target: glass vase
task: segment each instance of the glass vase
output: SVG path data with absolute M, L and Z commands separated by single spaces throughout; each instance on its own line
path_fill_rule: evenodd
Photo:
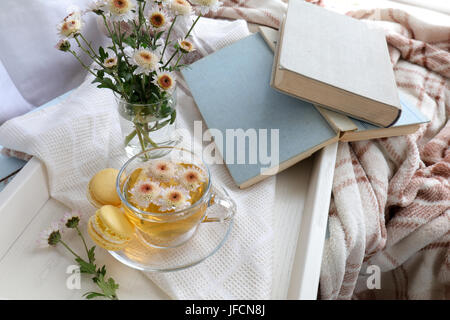
M 154 103 L 146 104 L 130 103 L 122 98 L 117 96 L 116 97 L 124 145 L 127 155 L 131 157 L 148 149 L 156 147 L 173 146 L 177 146 L 182 139 L 176 133 L 176 90 L 171 95 Z

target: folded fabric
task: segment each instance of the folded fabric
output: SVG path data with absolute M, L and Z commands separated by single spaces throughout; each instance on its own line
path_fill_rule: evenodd
M 322 299 L 449 299 L 450 269 L 450 155 L 449 151 L 450 135 L 450 124 L 448 120 L 450 97 L 449 67 L 450 63 L 449 43 L 450 27 L 429 24 L 403 11 L 394 9 L 356 10 L 347 14 L 356 18 L 367 19 L 371 26 L 379 28 L 385 32 L 398 88 L 431 120 L 412 135 L 383 139 L 339 144 L 333 186 L 333 197 L 330 208 L 329 219 L 330 237 L 325 243 L 320 285 Z M 368 286 L 374 274 L 374 270 L 380 271 L 379 287 L 375 289 Z
M 450 55 L 448 18 L 444 15 L 387 1 L 355 2 L 316 0 L 305 0 L 331 10 L 335 10 L 358 19 L 364 19 L 371 27 L 384 29 L 398 87 L 431 121 L 412 135 L 392 138 L 339 144 L 334 177 L 333 194 L 329 215 L 329 236 L 325 243 L 320 282 L 320 298 L 325 299 L 449 299 L 450 269 L 450 152 L 450 123 L 448 119 L 450 100 Z M 211 16 L 241 19 L 278 28 L 286 7 L 285 0 L 249 0 L 245 1 L 224 1 L 224 6 Z M 373 266 L 382 272 L 379 289 L 369 289 L 367 283 Z M 376 6 L 386 7 L 391 6 L 401 7 L 408 11 L 384 8 L 376 10 Z M 374 9 L 346 12 L 352 8 L 370 7 Z M 426 17 L 427 21 L 417 17 Z
M 27 153 L 40 159 L 46 165 L 51 195 L 69 207 L 82 210 L 90 215 L 94 213 L 94 209 L 89 203 L 86 197 L 88 181 L 98 171 L 107 167 L 120 168 L 126 159 L 123 148 L 118 115 L 112 93 L 106 89 L 98 89 L 87 80 L 71 94 L 67 100 L 53 106 L 9 120 L 0 127 L 0 143 L 8 148 Z M 174 298 L 193 299 L 270 299 L 272 279 L 272 249 L 273 237 L 271 225 L 275 190 L 275 178 L 270 178 L 250 189 L 239 190 L 232 181 L 224 165 L 216 165 L 211 168 L 213 179 L 223 184 L 237 204 L 237 212 L 232 232 L 227 242 L 215 255 L 191 269 L 165 274 L 148 274 L 167 294 Z M 207 54 L 231 43 L 249 34 L 245 21 L 213 21 L 201 18 L 193 37 L 200 54 Z M 201 117 L 181 78 L 178 91 L 178 123 L 180 127 L 192 130 L 194 120 L 201 121 Z

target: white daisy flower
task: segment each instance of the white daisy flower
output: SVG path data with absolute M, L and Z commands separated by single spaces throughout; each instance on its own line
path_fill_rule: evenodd
M 155 160 L 157 161 L 152 161 L 148 166 L 145 172 L 150 177 L 160 181 L 167 182 L 174 178 L 175 178 L 176 173 L 177 169 L 175 164 L 173 162 L 162 160 Z
M 158 199 L 158 203 L 160 211 L 167 211 L 176 210 L 176 211 L 184 209 L 191 205 L 189 201 L 191 199 L 188 191 L 178 187 L 172 186 L 162 190 L 161 198 Z
M 62 20 L 65 21 L 75 18 L 81 18 L 82 15 L 82 11 L 81 10 L 78 6 L 72 5 L 68 7 L 66 11 L 67 12 L 67 16 Z
M 106 4 L 106 0 L 94 0 L 89 3 L 87 8 L 84 12 L 84 13 L 93 12 L 97 14 L 100 14 L 104 12 Z
M 169 6 L 171 11 L 177 16 L 190 16 L 192 13 L 192 7 L 190 3 L 188 1 L 184 0 L 172 0 Z
M 203 171 L 195 167 L 190 167 L 192 168 L 184 168 L 178 173 L 178 177 L 180 182 L 186 189 L 190 190 L 194 190 L 196 189 L 203 183 L 207 180 L 206 175 Z
M 196 5 L 196 9 L 199 10 L 202 15 L 206 15 L 207 14 L 211 11 L 211 12 L 215 12 L 219 9 L 222 4 L 219 0 L 192 0 L 193 4 Z
M 153 81 L 152 82 L 161 89 L 168 92 L 172 92 L 175 87 L 176 80 L 174 74 L 171 72 L 165 72 L 157 71 L 157 73 Z
M 106 4 L 102 7 L 105 8 L 106 12 L 109 13 L 110 18 L 114 21 L 126 21 L 134 19 L 135 13 L 131 10 L 136 7 L 135 0 L 106 0 Z
M 137 67 L 133 74 L 143 74 L 148 75 L 152 72 L 159 68 L 160 64 L 160 59 L 159 55 L 158 55 L 153 52 L 149 50 L 144 48 L 136 49 L 132 49 L 131 47 L 127 47 L 124 51 L 128 58 L 129 58 L 129 62 L 133 65 L 137 66 Z
M 191 52 L 196 50 L 194 46 L 191 42 L 187 40 L 179 39 L 178 42 L 179 47 L 182 52 L 187 53 Z
M 154 28 L 156 29 L 163 30 L 167 28 L 170 24 L 171 18 L 168 12 L 163 8 L 158 6 L 154 6 L 149 10 L 147 15 L 149 24 Z
M 112 68 L 116 66 L 118 61 L 116 56 L 114 55 L 108 55 L 108 59 L 107 57 L 104 62 L 104 66 L 107 68 Z
M 74 36 L 79 33 L 84 25 L 84 22 L 82 21 L 80 13 L 77 11 L 72 11 L 74 12 L 69 13 L 57 27 L 59 35 L 64 38 L 69 38 Z
M 76 210 L 75 210 L 71 212 L 66 212 L 60 222 L 61 222 L 62 225 L 67 227 L 68 228 L 73 228 L 77 227 L 80 223 L 83 217 L 83 215 L 80 211 Z
M 61 238 L 62 228 L 60 224 L 61 223 L 53 222 L 48 229 L 45 230 L 41 232 L 37 241 L 38 245 L 41 247 L 55 246 L 60 240 Z
M 150 181 L 152 180 L 148 179 L 137 182 L 130 191 L 131 195 L 130 200 L 139 206 L 145 208 L 149 206 L 151 202 L 156 203 L 157 198 L 161 192 L 161 188 L 158 182 Z

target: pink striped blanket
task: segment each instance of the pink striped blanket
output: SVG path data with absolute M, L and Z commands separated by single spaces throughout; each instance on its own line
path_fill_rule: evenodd
M 450 28 L 428 24 L 405 12 L 397 9 L 374 9 L 348 12 L 347 15 L 360 19 L 385 32 L 397 85 L 431 121 L 420 128 L 415 134 L 391 138 L 339 144 L 329 216 L 329 237 L 325 244 L 320 283 L 320 299 L 450 299 L 450 148 L 450 124 L 448 117 L 450 110 Z M 277 28 L 287 5 L 282 0 L 228 0 L 213 17 L 236 19 L 244 19 L 250 22 Z

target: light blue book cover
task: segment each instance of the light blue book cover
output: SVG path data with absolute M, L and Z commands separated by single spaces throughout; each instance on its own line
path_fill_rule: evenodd
M 281 93 L 269 87 L 273 61 L 273 53 L 260 34 L 256 33 L 197 61 L 182 71 L 184 77 L 200 111 L 209 129 L 217 129 L 223 138 L 223 144 L 215 137 L 216 145 L 236 184 L 243 189 L 267 177 L 267 172 L 276 173 L 298 162 L 324 146 L 338 140 L 338 135 L 312 104 Z M 245 139 L 239 141 L 238 131 L 246 134 Z M 268 161 L 268 156 L 272 160 L 278 157 L 277 161 Z
M 400 103 L 402 108 L 402 112 L 399 118 L 396 123 L 389 128 L 394 128 L 399 127 L 425 123 L 429 121 L 417 108 L 410 103 L 407 102 L 407 98 L 399 92 Z M 352 118 L 352 120 L 358 128 L 356 132 L 379 129 L 381 128 L 371 124 L 357 119 Z
M 429 121 L 414 105 L 413 103 L 409 102 L 406 95 L 400 92 L 399 91 L 400 102 L 402 109 L 401 115 L 395 124 L 387 128 L 381 127 L 353 118 L 332 111 L 319 106 L 317 106 L 318 109 L 324 117 L 336 130 L 340 132 L 340 141 L 357 141 L 382 138 L 411 134 L 418 130 L 420 125 Z

